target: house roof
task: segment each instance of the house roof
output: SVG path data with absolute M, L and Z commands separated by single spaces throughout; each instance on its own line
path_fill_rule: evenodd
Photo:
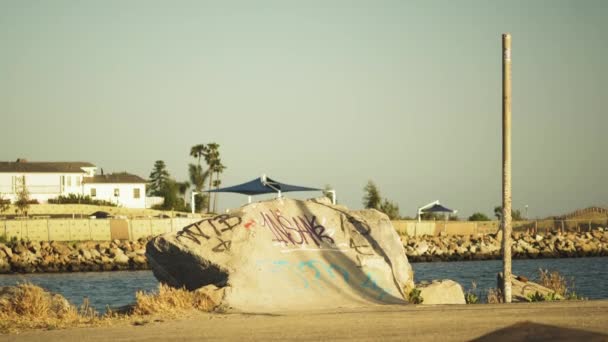
M 94 167 L 96 166 L 88 162 L 30 162 L 26 161 L 6 162 L 0 161 L 0 173 L 83 173 L 82 167 Z
M 96 175 L 93 177 L 86 177 L 83 179 L 83 183 L 93 184 L 110 183 L 123 183 L 132 184 L 147 183 L 146 180 L 136 175 L 131 174 L 124 172 L 117 173 L 102 175 Z

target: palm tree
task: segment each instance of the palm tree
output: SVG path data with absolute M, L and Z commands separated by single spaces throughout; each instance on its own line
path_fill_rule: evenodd
M 190 154 L 193 158 L 198 158 L 198 164 L 200 167 L 201 163 L 201 157 L 205 156 L 205 154 L 207 151 L 207 146 L 203 144 L 199 144 L 191 147 Z
M 208 196 L 201 194 L 205 184 L 205 181 L 209 175 L 209 170 L 203 171 L 201 165 L 189 164 L 189 171 L 190 183 L 194 188 L 197 193 L 199 193 L 199 197 L 195 197 L 195 206 L 197 210 L 201 210 L 207 206 L 206 203 Z
M 219 189 L 220 183 L 221 185 L 220 174 L 227 168 L 221 163 L 221 159 L 219 157 L 219 151 L 218 153 L 218 157 L 214 165 L 212 170 L 216 175 L 216 179 L 213 183 L 213 186 L 217 189 L 215 190 Z M 213 209 L 214 207 L 214 212 L 217 212 L 217 200 L 218 192 L 214 193 L 214 202 Z
M 208 164 L 208 169 L 210 170 L 209 175 L 209 189 L 212 189 L 214 168 L 219 160 L 219 149 L 220 145 L 216 143 L 210 143 L 206 146 L 206 150 L 204 155 L 206 163 Z M 208 201 L 208 211 L 211 211 L 211 201 Z
M 189 171 L 190 181 L 192 185 L 200 195 L 202 200 L 197 207 L 201 210 L 205 205 L 205 200 L 208 196 L 206 197 L 201 194 L 204 189 L 205 180 L 209 174 L 209 170 L 204 171 L 201 163 L 201 158 L 206 156 L 208 149 L 207 145 L 203 144 L 198 144 L 191 147 L 190 152 L 190 156 L 198 159 L 198 164 L 189 164 Z

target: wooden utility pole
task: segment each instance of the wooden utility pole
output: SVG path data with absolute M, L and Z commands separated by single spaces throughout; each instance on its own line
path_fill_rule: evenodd
M 503 199 L 502 203 L 503 211 L 503 289 L 504 303 L 511 303 L 512 291 L 511 292 L 512 258 L 511 244 L 512 224 L 512 211 L 511 182 L 511 35 L 507 33 L 502 35 L 503 59 L 502 69 L 503 85 L 502 127 L 503 131 L 503 139 L 502 143 L 503 153 L 503 177 L 502 181 L 503 189 Z

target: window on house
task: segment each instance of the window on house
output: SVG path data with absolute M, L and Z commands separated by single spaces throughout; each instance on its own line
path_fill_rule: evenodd
M 119 197 L 120 195 L 120 193 L 119 188 L 115 188 L 114 191 L 114 195 L 115 197 Z
M 134 188 L 133 191 L 133 196 L 135 199 L 139 199 L 140 197 L 140 189 L 138 188 Z
M 96 197 L 96 188 L 91 188 L 90 191 L 90 196 L 92 197 Z
M 66 177 L 67 183 L 65 184 L 69 187 L 71 187 L 71 181 L 72 177 L 70 176 L 68 176 Z
M 79 187 L 81 186 L 81 180 L 80 176 L 76 176 L 75 181 L 75 185 Z

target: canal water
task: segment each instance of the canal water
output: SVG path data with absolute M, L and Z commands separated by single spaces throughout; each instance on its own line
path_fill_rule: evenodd
M 123 272 L 99 272 L 77 273 L 9 275 L 0 275 L 0 286 L 14 285 L 20 282 L 30 282 L 52 291 L 61 294 L 76 305 L 80 305 L 84 297 L 88 297 L 91 304 L 99 311 L 105 311 L 106 306 L 117 307 L 133 303 L 135 299 L 135 292 L 139 290 L 154 291 L 159 286 L 151 271 L 125 271 Z M 577 294 L 592 299 L 608 299 L 608 257 L 598 257 L 595 258 L 547 259 L 513 260 L 513 273 L 517 275 L 523 275 L 533 280 L 538 280 L 538 269 L 557 270 L 568 279 L 574 279 L 575 290 Z M 496 287 L 496 274 L 501 271 L 502 265 L 500 260 L 485 261 L 443 262 L 412 263 L 416 282 L 438 279 L 451 279 L 457 281 L 467 289 L 471 288 L 472 282 L 476 282 L 480 297 L 485 298 L 486 289 Z

